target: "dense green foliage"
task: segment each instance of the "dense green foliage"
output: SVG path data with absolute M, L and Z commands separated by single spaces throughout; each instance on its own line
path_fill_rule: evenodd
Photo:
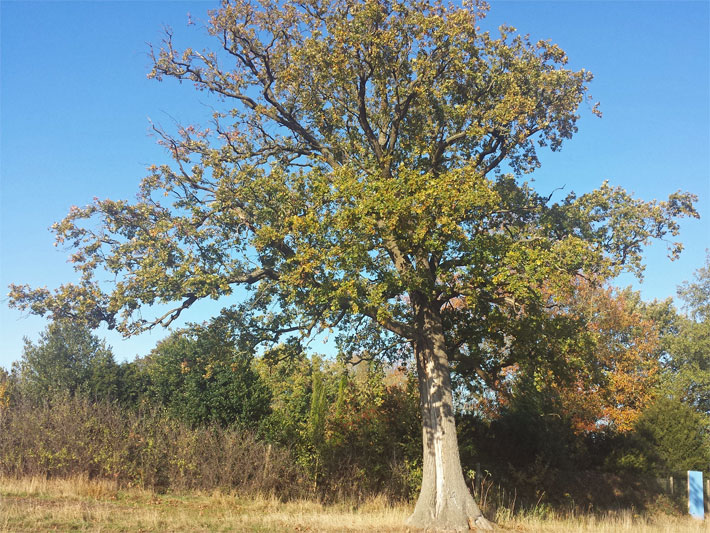
M 645 410 L 635 425 L 635 434 L 641 445 L 641 453 L 645 452 L 644 462 L 646 467 L 638 470 L 652 471 L 661 474 L 684 472 L 688 470 L 707 470 L 710 460 L 710 421 L 708 417 L 696 411 L 692 406 L 677 399 L 661 396 Z
M 207 326 L 194 326 L 184 331 L 177 332 L 160 342 L 147 358 L 146 371 L 149 377 L 148 396 L 178 418 L 195 425 L 213 422 L 226 426 L 237 424 L 243 427 L 255 428 L 269 412 L 270 392 L 252 368 L 253 354 L 240 348 L 232 330 L 219 321 L 215 321 Z
M 704 267 L 697 270 L 694 281 L 684 283 L 677 291 L 685 312 L 678 312 L 671 299 L 661 302 L 655 301 L 645 306 L 645 313 L 656 324 L 660 342 L 656 355 L 661 364 L 662 371 L 654 402 L 646 407 L 635 424 L 633 433 L 616 439 L 616 448 L 607 459 L 609 468 L 620 468 L 664 474 L 694 469 L 705 470 L 710 462 L 710 314 L 710 255 Z
M 265 437 L 290 447 L 299 463 L 309 472 L 314 484 L 335 497 L 340 493 L 379 492 L 395 497 L 408 497 L 416 490 L 421 479 L 420 465 L 421 443 L 418 398 L 412 376 L 397 370 L 386 371 L 373 363 L 363 362 L 349 368 L 341 363 L 328 363 L 318 359 L 308 360 L 303 357 L 270 365 L 261 361 L 259 370 L 273 392 L 272 414 L 264 420 L 262 428 Z

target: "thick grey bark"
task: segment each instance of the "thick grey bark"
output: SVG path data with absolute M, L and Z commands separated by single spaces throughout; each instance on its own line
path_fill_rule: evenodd
M 418 313 L 420 337 L 414 343 L 418 374 L 422 420 L 423 442 L 423 475 L 421 491 L 413 513 L 407 520 L 407 524 L 413 527 L 438 531 L 492 530 L 493 526 L 483 516 L 466 485 L 461 466 L 455 424 L 449 366 L 440 316 L 429 308 L 420 308 Z

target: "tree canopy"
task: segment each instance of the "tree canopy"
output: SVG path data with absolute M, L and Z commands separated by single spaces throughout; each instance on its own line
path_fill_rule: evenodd
M 677 233 L 676 215 L 694 214 L 691 195 L 675 194 L 666 202 L 642 202 L 608 185 L 581 197 L 571 194 L 555 204 L 516 179 L 538 167 L 537 148 L 546 145 L 556 151 L 574 132 L 591 73 L 566 69 L 566 54 L 548 41 L 532 43 L 503 26 L 498 39 L 478 29 L 476 22 L 485 14 L 484 3 L 453 8 L 428 3 L 364 2 L 257 4 L 239 1 L 212 12 L 209 29 L 221 48 L 214 51 L 175 50 L 170 33 L 154 58 L 153 78 L 175 77 L 222 96 L 234 108 L 213 114 L 213 128 L 182 127 L 176 136 L 161 133 L 177 164 L 152 168 L 135 203 L 102 199 L 84 208 L 75 208 L 54 229 L 58 240 L 77 249 L 71 258 L 83 278 L 54 292 L 14 285 L 11 294 L 16 306 L 59 316 L 72 315 L 96 324 L 103 321 L 129 335 L 158 324 L 167 325 L 197 299 L 230 295 L 238 284 L 258 285 L 255 302 L 274 301 L 280 313 L 276 325 L 310 331 L 313 327 L 334 325 L 350 318 L 412 339 L 409 308 L 400 296 L 421 292 L 442 308 L 454 297 L 468 297 L 476 302 L 456 322 L 483 324 L 492 308 L 534 301 L 541 280 L 562 280 L 579 272 L 613 274 L 624 264 L 639 268 L 641 246 L 651 238 Z M 166 315 L 145 320 L 138 311 L 143 305 L 181 302 Z M 109 290 L 95 278 L 103 269 L 119 277 Z
M 678 290 L 678 295 L 683 303 L 682 308 L 684 312 L 679 312 L 670 300 L 650 303 L 647 307 L 647 314 L 660 325 L 661 343 L 659 356 L 664 370 L 663 393 L 677 400 L 686 402 L 703 413 L 710 414 L 710 362 L 708 355 L 710 348 L 710 255 L 707 256 L 705 265 L 695 272 L 694 280 L 684 282 Z

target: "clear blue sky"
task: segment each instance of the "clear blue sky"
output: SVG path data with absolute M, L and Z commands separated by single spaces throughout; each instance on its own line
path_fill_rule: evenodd
M 187 123 L 205 121 L 213 100 L 186 84 L 146 80 L 150 65 L 147 43 L 159 43 L 162 26 L 173 26 L 178 42 L 198 47 L 209 42 L 200 20 L 219 2 L 1 2 L 1 14 L 0 287 L 4 295 L 10 282 L 52 287 L 76 278 L 66 261 L 67 251 L 55 248 L 48 226 L 64 217 L 70 206 L 87 204 L 94 198 L 132 198 L 148 164 L 168 161 L 149 133 L 149 119 L 170 127 L 175 120 Z M 534 175 L 539 190 L 550 192 L 560 185 L 580 193 L 598 187 L 605 178 L 647 200 L 664 198 L 680 188 L 698 194 L 701 221 L 684 221 L 680 238 L 687 248 L 679 262 L 667 261 L 665 248 L 657 243 L 648 250 L 645 282 L 637 286 L 645 299 L 673 297 L 677 286 L 702 266 L 710 234 L 709 2 L 494 2 L 484 26 L 493 27 L 505 22 L 536 39 L 550 39 L 568 52 L 572 68 L 586 68 L 596 75 L 590 91 L 601 103 L 604 118 L 597 119 L 584 109 L 579 134 L 558 153 L 543 153 L 541 169 Z M 7 367 L 21 356 L 24 335 L 35 341 L 46 321 L 8 309 L 5 296 L 0 302 L 0 366 Z M 165 333 L 161 331 L 128 340 L 101 330 L 120 361 L 146 354 Z M 196 307 L 187 318 L 193 322 L 208 318 L 217 308 L 209 304 Z M 198 24 L 187 27 L 188 12 Z M 626 277 L 618 282 L 625 286 L 633 281 Z

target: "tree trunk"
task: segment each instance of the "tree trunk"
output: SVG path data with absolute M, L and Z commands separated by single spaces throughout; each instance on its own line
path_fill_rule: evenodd
M 441 319 L 437 312 L 425 307 L 418 314 L 421 337 L 414 342 L 417 365 L 423 437 L 423 474 L 421 491 L 413 513 L 407 520 L 407 524 L 413 527 L 437 531 L 493 530 L 492 524 L 485 519 L 467 487 L 461 468 L 455 424 L 450 375 Z

